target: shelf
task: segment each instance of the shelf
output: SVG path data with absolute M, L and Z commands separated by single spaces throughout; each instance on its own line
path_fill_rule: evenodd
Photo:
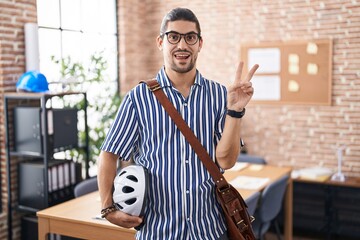
M 44 155 L 40 153 L 30 152 L 22 152 L 10 151 L 9 154 L 11 156 L 26 157 L 44 157 Z
M 47 98 L 57 97 L 61 97 L 69 95 L 74 95 L 85 94 L 82 92 L 70 92 L 52 93 L 38 93 L 20 92 L 11 92 L 9 93 L 5 93 L 4 96 L 9 99 L 39 99 L 44 97 Z
M 50 188 L 52 183 L 51 174 L 54 158 L 54 154 L 74 149 L 83 150 L 85 165 L 85 178 L 89 178 L 89 141 L 87 121 L 87 102 L 86 93 L 82 92 L 46 93 L 33 93 L 16 92 L 4 94 L 4 105 L 6 132 L 6 149 L 8 202 L 8 235 L 11 240 L 12 234 L 12 224 L 13 210 L 29 213 L 33 213 L 40 210 L 74 198 L 73 193 L 73 188 L 82 178 L 82 167 L 75 161 L 71 159 L 62 159 L 64 165 L 63 168 L 70 168 L 73 162 L 75 171 L 72 172 L 70 176 L 74 176 L 70 183 L 68 182 L 61 183 L 57 188 Z M 53 108 L 54 98 L 60 97 L 59 101 L 67 101 L 64 97 L 70 95 L 77 95 L 81 98 L 74 98 L 79 104 L 81 101 L 81 108 Z M 78 140 L 78 111 L 83 111 L 84 113 L 81 126 L 84 126 L 85 138 L 85 142 L 80 147 Z M 14 188 L 12 184 L 19 189 L 17 191 L 18 196 L 15 204 L 16 208 L 13 209 L 14 203 L 12 197 Z M 17 179 L 11 177 L 14 167 L 18 170 Z M 12 161 L 14 157 L 17 161 Z
M 294 205 L 293 220 L 294 218 L 293 226 L 295 231 L 310 232 L 328 239 L 360 239 L 360 208 L 358 204 L 360 201 L 360 185 L 357 184 L 360 179 L 353 178 L 349 178 L 344 182 L 335 182 L 330 180 L 325 182 L 309 181 L 304 181 L 299 179 L 293 180 L 293 193 Z
M 40 153 L 30 152 L 23 152 L 11 151 L 9 152 L 10 156 L 15 156 L 22 157 L 20 156 L 27 157 L 44 157 L 44 155 Z M 81 146 L 73 147 L 69 147 L 58 149 L 53 149 L 53 153 L 58 153 L 66 151 L 75 149 L 79 149 L 86 150 L 87 148 L 87 146 L 83 145 Z

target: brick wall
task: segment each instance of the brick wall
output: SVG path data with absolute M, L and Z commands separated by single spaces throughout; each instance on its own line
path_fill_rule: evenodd
M 172 1 L 154 0 L 150 1 L 135 0 L 131 1 L 118 1 L 119 31 L 119 71 L 121 92 L 124 93 L 137 84 L 140 79 L 146 79 L 154 76 L 162 64 L 162 56 L 155 43 L 163 15 L 173 7 L 184 6 L 192 9 L 197 15 L 201 24 L 204 41 L 204 46 L 199 56 L 197 68 L 208 78 L 213 79 L 228 85 L 233 77 L 236 66 L 239 59 L 241 42 L 264 42 L 284 40 L 292 40 L 333 39 L 333 89 L 331 106 L 270 105 L 250 104 L 243 122 L 243 136 L 246 140 L 249 153 L 263 156 L 272 164 L 290 166 L 297 168 L 316 165 L 321 165 L 336 169 L 336 154 L 330 147 L 339 143 L 348 145 L 344 158 L 344 170 L 347 176 L 360 176 L 360 39 L 360 2 L 344 0 L 312 1 L 292 1 L 288 0 L 278 1 L 247 0 L 239 1 L 212 0 Z M 17 79 L 25 71 L 24 44 L 23 23 L 36 21 L 36 0 L 0 0 L 0 89 L 1 95 L 5 92 L 14 91 Z M 4 126 L 4 117 L 2 113 L 0 118 L 1 168 L 1 187 L 3 211 L 0 215 L 0 240 L 6 239 L 7 229 L 7 201 Z M 14 239 L 19 236 L 19 223 L 17 219 L 14 224 Z M 0 110 L 3 114 L 3 96 L 0 98 Z
M 0 135 L 1 151 L 0 155 L 1 163 L 0 167 L 1 175 L 1 198 L 3 211 L 0 215 L 0 239 L 7 239 L 7 188 L 5 152 L 5 140 L 4 136 L 5 132 L 4 119 L 3 93 L 15 91 L 15 85 L 20 75 L 25 71 L 24 40 L 24 24 L 27 22 L 36 22 L 36 0 L 0 0 L 0 85 L 0 91 L 1 95 L 0 104 L 0 109 L 1 113 L 0 118 Z M 19 239 L 20 233 L 20 228 L 19 215 L 14 212 L 13 219 L 13 239 Z M 15 183 L 16 172 L 13 163 L 12 168 L 13 183 Z M 14 187 L 12 196 L 16 200 L 16 192 Z
M 269 163 L 297 168 L 312 166 L 324 166 L 336 170 L 337 162 L 336 153 L 332 146 L 339 144 L 346 144 L 347 148 L 344 154 L 343 170 L 347 176 L 360 176 L 360 60 L 360 3 L 356 1 L 337 0 L 321 1 L 263 1 L 257 0 L 235 1 L 151 1 L 144 2 L 139 0 L 134 2 L 121 1 L 120 20 L 120 51 L 126 55 L 120 54 L 120 72 L 121 92 L 124 93 L 137 84 L 138 80 L 154 76 L 162 62 L 162 54 L 157 50 L 155 39 L 158 34 L 161 20 L 165 13 L 173 7 L 184 6 L 193 10 L 200 20 L 204 42 L 203 49 L 199 55 L 197 67 L 207 78 L 213 79 L 228 85 L 233 78 L 236 66 L 239 60 L 241 44 L 247 42 L 263 42 L 296 40 L 333 39 L 332 98 L 332 106 L 300 105 L 272 105 L 250 104 L 243 122 L 243 133 L 249 153 L 265 157 Z M 137 28 L 141 32 L 134 33 Z

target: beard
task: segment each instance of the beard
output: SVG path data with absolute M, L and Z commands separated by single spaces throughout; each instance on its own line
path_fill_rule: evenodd
M 193 63 L 190 64 L 186 67 L 180 67 L 175 64 L 172 64 L 171 67 L 172 70 L 179 73 L 185 73 L 189 72 L 194 68 L 195 64 Z
M 197 57 L 196 59 L 196 57 L 190 61 L 189 65 L 185 66 L 176 64 L 175 62 L 172 62 L 171 67 L 172 70 L 178 73 L 185 73 L 189 72 L 194 69 Z

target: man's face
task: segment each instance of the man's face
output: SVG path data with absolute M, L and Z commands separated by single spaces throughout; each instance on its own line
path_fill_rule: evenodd
M 158 45 L 159 49 L 163 51 L 164 61 L 165 67 L 167 71 L 171 70 L 180 73 L 186 73 L 194 69 L 196 62 L 198 54 L 202 46 L 202 39 L 198 39 L 196 43 L 192 45 L 188 44 L 185 40 L 185 36 L 188 40 L 190 42 L 191 37 L 182 35 L 180 40 L 178 43 L 172 44 L 167 40 L 172 37 L 169 34 L 162 37 L 164 38 L 158 37 Z M 189 21 L 179 20 L 168 23 L 166 33 L 171 32 L 175 33 L 186 34 L 193 33 L 198 34 L 195 23 Z M 173 37 L 170 41 L 174 39 Z

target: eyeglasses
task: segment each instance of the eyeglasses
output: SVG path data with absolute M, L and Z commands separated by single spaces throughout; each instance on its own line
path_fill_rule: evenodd
M 201 37 L 200 34 L 193 32 L 188 33 L 184 34 L 181 34 L 177 32 L 173 31 L 170 31 L 165 33 L 162 35 L 166 35 L 169 43 L 172 44 L 176 44 L 180 42 L 182 37 L 183 37 L 185 41 L 188 45 L 192 45 L 196 44 Z

